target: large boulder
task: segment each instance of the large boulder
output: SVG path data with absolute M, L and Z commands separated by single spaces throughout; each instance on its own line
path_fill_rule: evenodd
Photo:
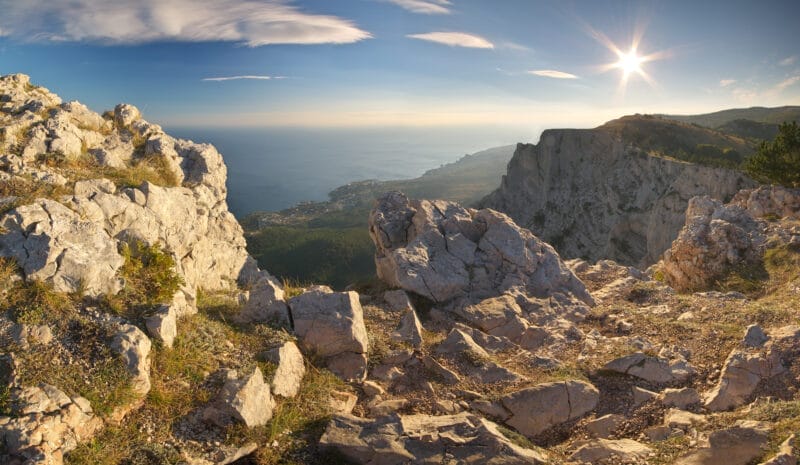
M 376 246 L 375 260 L 378 276 L 389 285 L 402 288 L 439 303 L 461 298 L 478 300 L 503 294 L 514 289 L 522 289 L 528 295 L 547 297 L 557 293 L 570 295 L 588 304 L 593 304 L 593 300 L 583 285 L 561 260 L 552 247 L 540 240 L 529 231 L 519 227 L 508 217 L 492 210 L 478 210 L 466 209 L 453 202 L 420 200 L 409 200 L 403 193 L 391 192 L 380 198 L 370 215 L 370 234 Z
M 533 437 L 556 425 L 579 418 L 591 411 L 595 408 L 599 400 L 599 392 L 594 386 L 587 382 L 575 380 L 539 384 L 533 387 L 514 392 L 501 398 L 502 405 L 510 412 L 511 417 L 504 422 L 528 437 Z
M 302 294 L 289 300 L 289 304 L 295 333 L 304 349 L 323 359 L 330 370 L 345 380 L 361 381 L 366 378 L 368 339 L 363 317 L 363 312 L 357 292 L 335 292 L 324 286 L 315 286 Z
M 416 415 L 401 416 L 391 415 L 372 420 L 346 415 L 337 415 L 330 422 L 320 441 L 322 447 L 336 450 L 348 460 L 356 464 L 383 465 L 416 464 L 437 464 L 446 463 L 499 465 L 528 464 L 547 464 L 547 458 L 541 451 L 523 448 L 513 443 L 500 432 L 496 424 L 470 413 L 460 413 L 455 415 L 438 416 Z

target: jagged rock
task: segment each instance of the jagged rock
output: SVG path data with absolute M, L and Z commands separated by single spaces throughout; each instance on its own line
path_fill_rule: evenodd
M 664 254 L 662 267 L 666 281 L 677 290 L 697 290 L 706 288 L 715 280 L 720 278 L 733 267 L 745 264 L 754 264 L 760 262 L 764 252 L 766 238 L 763 233 L 761 224 L 757 221 L 742 207 L 732 204 L 725 205 L 707 196 L 691 198 L 686 213 L 686 224 L 682 229 L 670 248 Z
M 143 397 L 150 391 L 151 384 L 150 377 L 150 360 L 149 356 L 151 348 L 151 342 L 143 332 L 135 326 L 130 324 L 119 324 L 112 339 L 111 348 L 120 355 L 132 377 L 132 389 L 139 395 Z
M 23 349 L 27 349 L 31 343 L 45 345 L 49 344 L 53 339 L 53 333 L 49 326 L 45 325 L 35 325 L 15 324 L 11 329 L 11 337 L 15 343 L 20 345 Z
M 677 409 L 669 409 L 664 416 L 664 425 L 668 426 L 671 428 L 678 428 L 685 431 L 694 426 L 707 424 L 707 419 L 702 415 L 701 415 L 686 411 Z
M 744 345 L 750 347 L 757 348 L 761 347 L 767 342 L 768 338 L 761 327 L 756 324 L 754 324 L 747 327 L 746 330 L 743 342 Z
M 398 290 L 392 290 L 384 292 L 383 297 L 384 301 L 388 304 L 390 309 L 396 311 L 401 311 L 409 309 L 413 309 L 413 305 L 405 291 L 400 289 Z
M 177 335 L 177 312 L 169 305 L 162 305 L 151 315 L 145 318 L 145 323 L 148 333 L 153 337 L 161 340 L 165 347 L 171 348 Z
M 726 410 L 746 403 L 759 383 L 763 380 L 783 373 L 786 369 L 782 361 L 785 353 L 793 353 L 800 350 L 800 326 L 788 326 L 772 331 L 768 341 L 761 347 L 750 347 L 743 343 L 741 348 L 734 349 L 726 360 L 718 382 L 714 389 L 705 394 L 704 399 L 705 407 L 713 411 Z
M 373 381 L 364 381 L 362 384 L 362 389 L 367 396 L 372 397 L 385 394 L 385 390 L 377 383 Z
M 408 403 L 408 400 L 404 399 L 393 399 L 389 400 L 379 401 L 369 405 L 369 414 L 374 417 L 384 416 L 398 411 L 405 407 Z
M 633 398 L 633 402 L 634 406 L 638 406 L 644 403 L 657 398 L 658 394 L 654 392 L 648 390 L 637 386 L 632 386 L 631 390 Z
M 448 336 L 436 349 L 436 353 L 441 354 L 445 354 L 466 362 L 472 366 L 468 370 L 467 375 L 472 378 L 482 383 L 513 382 L 522 379 L 519 375 L 499 365 L 492 360 L 490 355 L 472 339 L 470 335 L 458 329 L 453 329 Z
M 586 423 L 586 429 L 595 437 L 604 439 L 610 437 L 614 430 L 620 426 L 626 418 L 624 416 L 617 414 L 608 414 Z
M 102 224 L 82 218 L 80 214 L 53 200 L 39 199 L 35 203 L 19 207 L 0 218 L 0 224 L 6 233 L 0 235 L 0 255 L 14 258 L 21 267 L 27 278 L 50 282 L 57 291 L 74 292 L 81 286 L 87 294 L 116 293 L 122 286 L 115 274 L 125 261 L 118 252 L 116 242 L 110 239 Z
M 118 104 L 114 110 L 114 120 L 116 124 L 122 127 L 130 127 L 135 122 L 141 119 L 141 113 L 135 106 L 128 104 Z
M 629 265 L 646 266 L 655 262 L 677 236 L 683 224 L 687 202 L 694 196 L 707 194 L 715 198 L 728 198 L 741 189 L 756 184 L 737 171 L 700 166 L 649 154 L 601 127 L 589 130 L 565 129 L 543 131 L 537 145 L 519 144 L 500 187 L 480 202 L 480 206 L 502 211 L 549 243 L 556 244 L 561 255 L 568 258 L 585 257 L 592 262 L 605 258 Z M 666 133 L 671 128 L 658 128 Z M 724 142 L 733 146 L 737 142 Z
M 599 392 L 592 384 L 582 381 L 572 380 L 569 381 L 546 383 L 514 392 L 499 399 L 505 408 L 510 412 L 511 417 L 504 422 L 523 434 L 530 437 L 535 436 L 555 425 L 579 418 L 594 409 L 599 400 Z
M 491 210 L 467 210 L 452 202 L 419 200 L 410 201 L 404 194 L 393 192 L 380 198 L 370 216 L 370 234 L 377 249 L 375 258 L 378 276 L 388 284 L 416 293 L 437 302 L 446 302 L 458 298 L 480 299 L 500 295 L 516 288 L 523 289 L 527 294 L 544 297 L 557 293 L 568 294 L 588 304 L 594 303 L 583 285 L 563 263 L 553 249 L 526 230 L 519 228 L 506 216 Z
M 760 465 L 796 465 L 798 460 L 794 451 L 796 447 L 796 435 L 794 433 L 781 444 L 777 453 L 767 461 L 761 463 Z
M 710 434 L 708 440 L 709 445 L 688 454 L 676 461 L 676 465 L 745 465 L 762 455 L 764 446 L 766 446 L 768 439 L 768 428 L 764 425 L 757 422 L 744 422 L 731 428 L 716 431 Z
M 686 380 L 690 375 L 694 373 L 694 369 L 685 360 L 669 361 L 662 358 L 650 356 L 640 352 L 616 359 L 606 364 L 602 369 L 633 376 L 655 383 L 668 383 Z
M 658 397 L 662 404 L 667 407 L 675 407 L 681 409 L 685 409 L 689 406 L 700 403 L 701 399 L 699 394 L 696 389 L 688 387 L 686 388 L 674 389 L 670 388 L 666 389 L 660 393 Z
M 285 299 L 285 294 L 279 282 L 273 277 L 266 272 L 262 272 L 263 276 L 255 282 L 249 290 L 243 292 L 240 300 L 241 308 L 238 318 L 242 323 L 259 322 L 270 322 L 289 327 L 290 324 L 288 308 Z
M 546 463 L 547 457 L 538 451 L 518 447 L 502 435 L 495 424 L 478 416 L 467 413 L 460 413 L 455 415 L 443 416 L 411 415 L 403 416 L 391 415 L 371 420 L 351 416 L 337 415 L 332 419 L 320 441 L 322 447 L 335 449 L 347 459 L 357 464 L 384 465 L 404 463 L 413 464 L 446 463 L 502 465 Z
M 596 439 L 578 448 L 567 460 L 571 462 L 589 464 L 593 465 L 603 463 L 626 464 L 644 464 L 649 454 L 653 452 L 650 448 L 636 441 L 629 439 L 620 439 L 616 440 L 602 439 Z
M 459 384 L 461 381 L 460 377 L 454 372 L 448 369 L 431 357 L 426 355 L 421 360 L 426 369 L 428 369 L 432 374 L 440 379 L 443 383 L 453 385 Z
M 504 422 L 509 418 L 510 414 L 499 402 L 492 402 L 483 399 L 479 399 L 472 402 L 470 407 L 487 416 L 492 417 Z
M 346 380 L 362 381 L 366 378 L 368 340 L 363 318 L 363 312 L 356 292 L 334 292 L 322 286 L 316 286 L 289 301 L 294 328 L 302 347 L 326 359 L 326 364 L 331 371 Z
M 269 385 L 265 383 L 260 369 L 256 367 L 251 375 L 240 378 L 235 370 L 227 370 L 225 374 L 225 382 L 214 402 L 203 411 L 204 420 L 219 426 L 226 426 L 235 421 L 240 421 L 248 427 L 252 427 L 265 425 L 272 417 L 275 402 L 271 394 Z
M 396 330 L 392 335 L 393 339 L 400 341 L 407 342 L 414 348 L 421 348 L 423 341 L 422 333 L 423 329 L 422 325 L 413 308 L 408 308 L 405 312 Z
M 351 393 L 343 391 L 331 391 L 329 394 L 329 405 L 334 412 L 341 414 L 350 414 L 356 406 L 358 400 L 357 396 Z
M 738 192 L 730 202 L 745 209 L 749 214 L 755 218 L 762 218 L 768 216 L 775 216 L 781 218 L 796 218 L 800 217 L 800 190 L 796 189 L 779 186 L 760 186 L 754 189 L 745 189 Z
M 26 464 L 36 464 L 59 465 L 63 464 L 63 455 L 75 449 L 79 443 L 91 439 L 103 426 L 102 420 L 95 416 L 88 401 L 81 397 L 71 398 L 54 386 L 43 384 L 37 387 L 23 388 L 15 400 L 14 417 L 0 417 L 0 443 L 5 446 L 4 452 L 23 459 Z
M 301 388 L 301 382 L 305 374 L 305 365 L 303 357 L 300 351 L 294 343 L 290 341 L 277 348 L 268 351 L 267 358 L 278 366 L 271 384 L 273 394 L 288 398 L 295 397 Z

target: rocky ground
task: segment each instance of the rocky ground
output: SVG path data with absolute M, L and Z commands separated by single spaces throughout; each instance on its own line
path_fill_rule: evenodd
M 226 209 L 224 163 L 213 147 L 172 139 L 125 104 L 103 117 L 30 84 L 25 75 L 0 77 L 2 176 L 0 336 L 0 462 L 12 464 L 307 464 L 495 463 L 796 464 L 796 433 L 800 432 L 800 276 L 800 191 L 765 187 L 740 192 L 728 205 L 702 196 L 690 200 L 685 226 L 660 263 L 644 271 L 610 262 L 563 261 L 553 248 L 502 214 L 442 201 L 411 200 L 396 192 L 382 197 L 370 214 L 370 233 L 376 245 L 378 280 L 343 293 L 322 286 L 288 287 L 257 267 L 244 251 L 242 230 Z

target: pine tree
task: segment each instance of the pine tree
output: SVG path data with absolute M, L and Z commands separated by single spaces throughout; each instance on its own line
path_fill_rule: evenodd
M 800 187 L 800 126 L 795 122 L 786 122 L 780 125 L 779 132 L 774 140 L 762 142 L 756 154 L 747 159 L 744 166 L 745 171 L 756 180 L 764 183 L 777 184 L 789 187 Z

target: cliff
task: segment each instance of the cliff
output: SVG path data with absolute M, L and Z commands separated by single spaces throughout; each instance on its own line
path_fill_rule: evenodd
M 564 256 L 594 261 L 606 258 L 627 264 L 645 266 L 654 263 L 675 238 L 684 222 L 684 214 L 690 198 L 697 195 L 710 195 L 715 198 L 729 199 L 740 189 L 754 185 L 747 177 L 736 171 L 698 165 L 648 153 L 604 128 L 588 130 L 550 130 L 543 132 L 538 145 L 519 144 L 499 188 L 481 201 L 480 205 L 501 211 L 551 244 Z

